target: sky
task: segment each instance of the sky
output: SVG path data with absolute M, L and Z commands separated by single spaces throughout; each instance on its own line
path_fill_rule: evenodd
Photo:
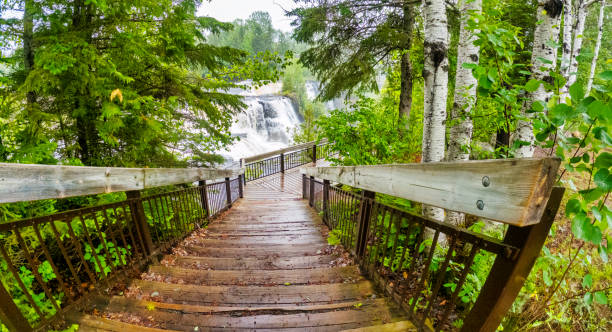
M 210 2 L 204 1 L 198 11 L 198 15 L 209 16 L 225 22 L 230 22 L 236 19 L 246 19 L 249 15 L 255 11 L 267 11 L 271 16 L 274 27 L 285 32 L 293 31 L 290 25 L 291 19 L 284 16 L 284 10 L 289 10 L 295 8 L 295 3 L 291 0 L 211 0 Z

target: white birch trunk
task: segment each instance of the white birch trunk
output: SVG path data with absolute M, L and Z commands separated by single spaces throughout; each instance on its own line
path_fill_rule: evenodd
M 425 39 L 424 44 L 424 68 L 423 72 L 424 82 L 424 109 L 422 155 L 422 162 L 433 162 L 440 161 L 444 158 L 446 125 L 446 107 L 448 88 L 448 49 L 449 41 L 445 0 L 431 0 L 424 2 L 425 25 L 424 30 Z M 423 210 L 424 215 L 440 221 L 444 220 L 444 213 L 442 209 L 424 205 Z
M 474 45 L 475 33 L 466 29 L 467 22 L 473 12 L 480 12 L 482 9 L 482 0 L 463 0 L 460 5 L 461 21 L 457 60 L 456 79 L 454 95 L 454 101 L 451 113 L 451 120 L 453 124 L 450 130 L 449 145 L 447 156 L 447 161 L 458 161 L 469 160 L 469 146 L 471 142 L 473 129 L 473 125 L 471 117 L 471 112 L 476 100 L 476 95 L 477 81 L 470 69 L 463 68 L 462 63 L 478 63 L 479 57 L 479 47 Z M 446 221 L 455 225 L 460 226 L 464 225 L 465 214 L 451 211 L 447 211 Z
M 567 80 L 569 77 L 569 69 L 571 60 L 572 42 L 572 36 L 574 17 L 573 9 L 572 0 L 564 0 L 563 7 L 564 5 L 563 14 L 563 36 L 562 51 L 562 55 L 560 63 L 560 71 L 562 76 Z
M 598 57 L 601 45 L 603 30 L 604 17 L 605 13 L 605 9 L 606 5 L 605 0 L 601 0 L 600 10 L 598 20 L 598 33 L 595 46 L 593 59 L 592 60 L 589 77 L 587 82 L 586 95 L 588 96 L 592 88 L 593 79 L 594 77 L 597 65 Z
M 556 67 L 557 48 L 549 46 L 549 41 L 557 42 L 559 37 L 559 26 L 560 22 L 561 6 L 555 7 L 553 2 L 558 0 L 538 0 L 537 21 L 542 23 L 536 25 L 534 33 L 534 40 L 531 60 L 532 68 L 532 79 L 541 80 L 545 81 L 549 79 L 549 71 Z M 528 158 L 533 156 L 535 149 L 535 140 L 532 121 L 533 113 L 528 112 L 531 108 L 534 102 L 538 101 L 547 102 L 551 95 L 541 84 L 537 90 L 531 93 L 527 93 L 525 102 L 521 112 L 522 117 L 518 122 L 516 131 L 513 136 L 513 141 L 521 141 L 529 144 L 520 147 L 515 153 L 515 157 L 520 158 Z M 543 60 L 549 61 L 553 64 L 546 64 Z
M 579 56 L 582 49 L 584 31 L 589 6 L 597 1 L 595 0 L 579 0 L 577 9 L 575 27 L 573 33 L 573 41 L 572 50 L 568 72 L 567 80 L 565 85 L 562 89 L 562 100 L 565 100 L 570 86 L 576 82 L 579 63 L 577 57 Z

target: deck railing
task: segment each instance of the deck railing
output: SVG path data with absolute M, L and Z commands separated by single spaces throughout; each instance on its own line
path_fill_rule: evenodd
M 461 327 L 462 331 L 495 331 L 501 320 L 514 301 L 541 249 L 554 219 L 564 192 L 563 188 L 552 186 L 559 163 L 556 159 L 528 159 L 478 162 L 350 167 L 307 167 L 303 176 L 303 196 L 313 208 L 320 212 L 333 237 L 350 250 L 364 273 L 406 310 L 414 324 L 422 330 L 449 331 Z M 498 239 L 412 213 L 384 204 L 377 200 L 375 192 L 383 193 L 499 221 L 510 224 L 502 241 Z
M 286 170 L 301 166 L 310 163 L 316 163 L 316 161 L 329 157 L 332 152 L 331 147 L 326 140 L 319 142 L 310 142 L 297 145 L 242 159 L 241 162 L 244 166 L 245 170 L 245 175 L 244 179 L 245 183 L 251 181 L 271 175 L 284 172 Z
M 127 200 L 119 202 L 0 224 L 0 274 L 4 287 L 0 287 L 0 320 L 12 331 L 46 330 L 67 311 L 81 308 L 93 295 L 102 293 L 113 288 L 117 280 L 134 275 L 152 259 L 178 242 L 195 229 L 204 226 L 242 196 L 242 175 L 240 171 L 184 169 L 133 169 L 2 164 L 0 168 L 1 183 L 9 183 L 14 179 L 21 180 L 21 186 L 11 187 L 0 184 L 3 193 L 0 202 L 13 202 L 23 197 L 35 199 L 63 197 L 108 192 L 126 191 Z M 139 190 L 180 183 L 182 188 L 142 197 Z M 106 181 L 103 186 L 89 181 L 101 173 Z M 206 179 L 225 178 L 222 182 L 206 183 Z M 14 195 L 7 195 L 10 190 Z

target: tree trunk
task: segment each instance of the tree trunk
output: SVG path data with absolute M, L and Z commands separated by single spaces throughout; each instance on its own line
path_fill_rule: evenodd
M 406 41 L 404 47 L 404 52 L 401 57 L 400 63 L 401 77 L 401 82 L 399 106 L 399 116 L 398 118 L 400 125 L 404 120 L 405 128 L 398 127 L 400 131 L 403 129 L 409 130 L 409 119 L 412 103 L 412 91 L 413 83 L 412 66 L 410 53 L 414 23 L 414 14 L 412 5 L 405 3 L 403 10 L 403 32 L 406 36 Z
M 593 79 L 595 74 L 602 39 L 604 18 L 606 5 L 605 0 L 601 0 L 600 10 L 598 20 L 598 33 L 592 61 L 586 91 L 586 95 L 588 96 L 592 88 Z
M 25 1 L 23 21 L 23 50 L 25 75 L 26 79 L 34 67 L 33 29 L 34 29 L 33 13 L 34 9 L 33 6 L 34 4 L 32 0 Z M 29 120 L 31 121 L 31 126 L 28 128 L 26 141 L 30 144 L 36 144 L 37 131 L 40 123 L 39 118 L 35 113 L 37 97 L 36 93 L 33 91 L 26 91 L 26 108 Z
M 562 90 L 562 100 L 565 100 L 570 86 L 576 82 L 579 63 L 577 57 L 581 54 L 583 38 L 588 9 L 596 0 L 579 0 L 578 8 L 576 16 L 576 21 L 573 36 L 573 43 L 569 69 L 566 83 Z
M 557 49 L 550 46 L 549 41 L 558 42 L 559 33 L 560 15 L 562 11 L 562 4 L 560 0 L 539 0 L 537 11 L 537 23 L 534 33 L 534 40 L 531 60 L 532 68 L 532 74 L 530 78 L 543 81 L 551 81 L 549 71 L 555 69 L 556 65 Z M 524 143 L 515 153 L 515 157 L 520 158 L 525 158 L 532 157 L 535 149 L 535 140 L 532 121 L 533 113 L 528 112 L 532 107 L 533 103 L 537 101 L 547 102 L 551 95 L 541 84 L 537 90 L 531 93 L 527 93 L 525 102 L 521 111 L 523 116 L 518 122 L 516 132 L 514 133 L 513 142 L 520 141 Z M 552 64 L 543 63 L 550 61 Z
M 412 76 L 412 65 L 409 51 L 406 51 L 401 57 L 401 84 L 399 106 L 399 123 L 405 125 L 404 129 L 409 130 L 409 119 L 411 110 L 412 100 L 413 74 Z M 401 126 L 399 130 L 402 130 Z
M 571 59 L 572 45 L 572 35 L 574 16 L 573 9 L 572 0 L 564 0 L 563 19 L 563 36 L 562 51 L 562 55 L 560 63 L 560 71 L 562 76 L 567 80 L 569 77 L 569 71 Z
M 448 48 L 449 42 L 445 0 L 433 0 L 424 2 L 425 24 L 424 33 L 425 37 L 424 44 L 424 67 L 423 71 L 424 85 L 424 109 L 422 155 L 422 162 L 435 162 L 444 159 L 446 123 L 446 108 L 448 88 Z M 423 205 L 423 215 L 439 220 L 444 220 L 444 213 L 443 209 Z
M 449 144 L 449 148 L 447 156 L 447 161 L 458 161 L 469 160 L 469 146 L 471 143 L 473 127 L 471 116 L 471 112 L 476 100 L 476 96 L 477 80 L 472 74 L 471 70 L 463 67 L 462 63 L 478 63 L 479 57 L 479 47 L 474 45 L 475 33 L 466 29 L 467 22 L 473 12 L 480 12 L 482 8 L 482 0 L 463 1 L 460 9 L 461 17 L 461 21 L 457 60 L 456 81 L 454 95 L 454 101 L 451 113 L 452 126 L 450 130 Z M 463 213 L 448 211 L 446 218 L 447 222 L 460 226 L 464 224 L 465 216 Z

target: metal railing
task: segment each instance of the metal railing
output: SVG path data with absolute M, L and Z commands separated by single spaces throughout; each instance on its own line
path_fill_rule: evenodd
M 242 196 L 242 174 L 236 178 L 209 184 L 200 180 L 198 185 L 168 192 L 142 197 L 139 191 L 128 191 L 126 201 L 0 224 L 0 271 L 4 287 L 0 287 L 0 299 L 3 303 L 0 320 L 11 330 L 18 331 L 43 330 L 69 310 L 81 307 L 90 295 L 111 289 L 116 279 L 129 276 L 136 272 L 154 257 L 171 247 L 195 229 L 204 226 Z
M 541 223 L 526 227 L 510 226 L 503 241 L 442 222 L 437 221 L 383 204 L 376 200 L 374 192 L 363 190 L 348 191 L 331 185 L 329 180 L 320 181 L 303 175 L 303 196 L 315 210 L 321 213 L 332 237 L 340 241 L 352 254 L 364 273 L 397 302 L 408 314 L 412 322 L 421 330 L 457 330 L 461 324 L 462 331 L 494 331 L 517 293 L 507 292 L 507 288 L 519 290 L 542 246 L 553 220 L 564 192 L 563 188 L 554 187 Z M 487 271 L 474 270 L 474 261 L 479 261 L 478 268 L 486 267 Z M 475 276 L 486 276 L 486 283 Z
M 319 144 L 313 142 L 298 145 L 294 147 L 287 148 L 279 150 L 278 154 L 274 156 L 259 160 L 252 161 L 244 164 L 245 172 L 245 182 L 256 180 L 273 174 L 282 173 L 286 170 L 298 167 L 310 163 L 314 163 L 318 160 L 324 159 L 330 156 L 332 152 L 331 146 L 327 141 Z M 274 152 L 265 153 L 266 156 L 274 154 Z M 252 160 L 252 157 L 247 160 Z

